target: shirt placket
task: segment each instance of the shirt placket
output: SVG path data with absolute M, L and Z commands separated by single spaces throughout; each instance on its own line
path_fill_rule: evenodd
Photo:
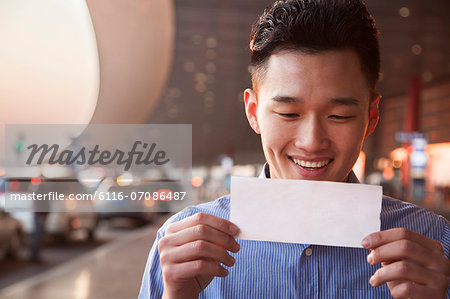
M 298 298 L 319 298 L 318 283 L 318 270 L 317 259 L 314 252 L 314 246 L 308 244 L 303 250 L 300 260 L 300 271 L 301 275 L 299 277 L 300 281 L 299 282 L 300 287 L 299 290 Z

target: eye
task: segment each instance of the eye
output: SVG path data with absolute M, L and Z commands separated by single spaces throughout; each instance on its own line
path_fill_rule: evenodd
M 339 120 L 344 120 L 353 118 L 355 116 L 348 116 L 334 115 L 330 115 L 329 118 Z
M 277 113 L 277 115 L 278 115 L 285 118 L 294 118 L 299 116 L 298 114 L 294 113 Z

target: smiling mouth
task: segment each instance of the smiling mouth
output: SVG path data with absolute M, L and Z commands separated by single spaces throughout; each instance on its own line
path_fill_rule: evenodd
M 332 160 L 333 159 L 328 159 L 320 161 L 312 161 L 314 162 L 309 161 L 301 160 L 290 157 L 290 158 L 294 163 L 303 168 L 310 170 L 317 170 L 323 168 L 329 164 Z

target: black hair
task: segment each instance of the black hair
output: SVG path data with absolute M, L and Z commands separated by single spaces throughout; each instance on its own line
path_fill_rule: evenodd
M 263 76 L 268 59 L 271 55 L 283 50 L 298 50 L 307 54 L 316 54 L 330 50 L 339 50 L 348 48 L 354 50 L 359 57 L 361 66 L 370 88 L 374 91 L 378 80 L 380 64 L 379 46 L 377 36 L 379 32 L 376 27 L 375 21 L 368 12 L 364 4 L 359 0 L 283 0 L 275 2 L 272 6 L 267 8 L 252 27 L 250 39 L 252 78 L 255 85 L 255 76 Z

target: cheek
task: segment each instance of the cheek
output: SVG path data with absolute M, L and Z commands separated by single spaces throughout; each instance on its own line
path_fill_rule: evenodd
M 266 148 L 271 148 L 271 150 L 275 150 L 279 145 L 281 142 L 281 135 L 283 134 L 277 134 L 277 128 L 273 126 L 264 126 L 264 123 L 261 127 L 260 125 L 261 133 L 261 139 L 263 146 L 268 147 Z
M 358 156 L 364 140 L 365 127 L 364 124 L 358 124 L 360 125 L 350 126 L 345 128 L 341 128 L 335 132 L 335 137 L 334 142 L 337 146 L 342 155 L 346 157 L 346 159 L 353 160 L 357 158 Z
M 259 122 L 259 126 L 261 131 L 261 138 L 263 146 L 272 151 L 279 152 L 289 142 L 289 138 L 288 133 L 289 131 L 283 123 L 279 121 L 273 116 L 262 115 Z
M 362 133 L 359 131 L 355 131 L 345 131 L 345 133 L 341 132 L 338 139 L 335 140 L 338 151 L 336 158 L 336 162 L 334 170 L 338 179 L 342 180 L 354 166 L 359 156 L 362 143 Z

